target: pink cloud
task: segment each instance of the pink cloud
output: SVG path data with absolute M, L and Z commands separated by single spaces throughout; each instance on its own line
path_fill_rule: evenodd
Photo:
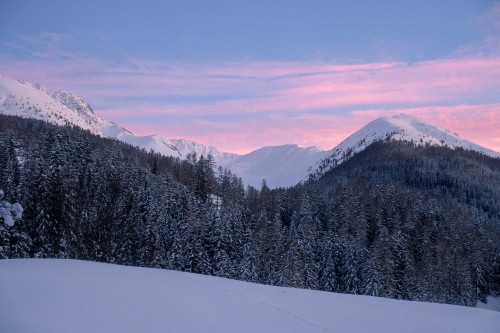
M 188 86 L 193 85 L 190 91 L 201 92 L 196 88 L 198 83 L 206 89 L 212 89 L 212 94 L 234 93 L 245 88 L 252 90 L 242 98 L 231 98 L 220 101 L 200 104 L 191 103 L 178 105 L 170 105 L 168 109 L 170 113 L 205 115 L 279 111 L 302 112 L 314 109 L 379 104 L 390 106 L 395 104 L 424 103 L 432 104 L 453 102 L 464 103 L 469 98 L 474 98 L 479 94 L 487 94 L 494 96 L 500 87 L 500 59 L 481 59 L 449 60 L 438 62 L 429 62 L 413 65 L 394 64 L 361 71 L 357 69 L 352 72 L 309 74 L 304 77 L 293 77 L 278 78 L 271 84 L 264 82 L 259 85 L 242 79 L 209 79 L 194 81 L 183 78 L 184 93 L 189 92 Z
M 307 146 L 316 145 L 329 149 L 377 116 L 397 114 L 403 112 L 416 114 L 427 120 L 457 133 L 491 149 L 500 150 L 500 96 L 500 56 L 449 58 L 414 63 L 390 62 L 359 64 L 342 64 L 318 62 L 240 62 L 196 64 L 128 59 L 112 63 L 90 57 L 78 56 L 74 59 L 51 61 L 46 57 L 36 63 L 0 56 L 0 72 L 5 75 L 75 92 L 91 103 L 98 113 L 140 134 L 158 133 L 171 138 L 185 138 L 216 146 L 226 151 L 244 152 L 266 145 L 295 143 Z M 185 117 L 182 123 L 169 121 Z M 177 100 L 171 96 L 183 98 Z
M 46 71 L 41 71 L 38 64 L 16 63 L 4 72 L 6 75 L 33 80 L 56 87 L 63 86 L 82 92 L 98 106 L 101 100 L 127 98 L 158 98 L 168 96 L 212 96 L 223 95 L 227 97 L 216 102 L 172 105 L 172 109 L 185 113 L 187 108 L 195 112 L 208 113 L 257 112 L 273 110 L 301 111 L 309 109 L 380 103 L 388 105 L 398 103 L 424 103 L 449 102 L 450 98 L 462 103 L 478 94 L 495 94 L 500 88 L 500 58 L 468 58 L 464 59 L 446 59 L 409 64 L 401 63 L 382 63 L 351 65 L 340 65 L 324 63 L 278 63 L 274 62 L 252 63 L 231 63 L 208 66 L 172 63 L 140 63 L 133 61 L 127 64 L 109 64 L 93 59 L 43 66 Z
M 131 122 L 124 124 L 126 128 L 143 135 L 157 133 L 169 138 L 183 138 L 192 140 L 217 147 L 222 150 L 239 153 L 245 153 L 264 146 L 294 143 L 304 146 L 318 146 L 324 149 L 331 149 L 370 121 L 382 116 L 390 116 L 401 113 L 407 113 L 416 115 L 439 126 L 457 133 L 462 136 L 493 150 L 500 151 L 500 103 L 489 105 L 462 105 L 446 107 L 428 107 L 386 110 L 382 109 L 376 109 L 355 111 L 341 115 L 322 115 L 305 113 L 294 116 L 288 116 L 276 114 L 269 119 L 252 119 L 247 121 L 242 125 L 235 125 L 231 122 L 215 121 L 195 121 L 184 127 L 170 122 L 138 124 Z

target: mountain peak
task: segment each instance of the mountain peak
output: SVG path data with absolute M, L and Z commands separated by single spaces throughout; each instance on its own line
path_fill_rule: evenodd
M 413 120 L 415 119 L 420 120 L 420 118 L 411 114 L 404 113 L 400 113 L 400 114 L 392 116 L 389 116 L 381 117 L 382 119 L 387 118 L 394 119 L 409 120 Z
M 159 135 L 137 136 L 112 122 L 105 120 L 93 111 L 92 107 L 80 97 L 65 91 L 48 89 L 40 85 L 21 80 L 12 80 L 0 74 L 0 113 L 42 120 L 58 125 L 73 125 L 89 131 L 94 134 L 104 137 L 115 138 L 119 140 L 147 150 L 153 150 L 163 155 L 184 158 L 191 153 L 197 153 L 198 156 L 211 154 L 217 162 L 230 158 L 232 154 L 219 152 L 216 148 L 206 146 L 187 140 L 176 140 L 166 139 Z
M 59 125 L 74 125 L 98 135 L 102 135 L 101 128 L 105 126 L 111 126 L 111 123 L 103 119 L 93 111 L 89 104 L 85 102 L 79 97 L 67 92 L 51 90 L 38 85 L 25 81 L 18 81 L 10 79 L 4 76 L 0 76 L 0 112 L 10 115 L 15 115 L 28 118 L 43 120 Z
M 426 145 L 445 146 L 454 149 L 460 147 L 469 150 L 473 150 L 494 157 L 500 157 L 500 153 L 481 146 L 461 137 L 457 134 L 441 128 L 430 123 L 414 115 L 402 113 L 397 115 L 378 118 L 369 123 L 343 141 L 336 147 L 329 152 L 329 156 L 317 163 L 311 170 L 311 178 L 316 179 L 339 164 L 353 156 L 354 154 L 363 150 L 373 142 L 382 140 L 384 141 L 391 140 L 412 142 L 417 145 Z
M 414 115 L 408 114 L 401 114 L 390 117 L 383 117 L 378 119 L 367 125 L 380 121 L 383 125 L 380 131 L 389 133 L 392 129 L 394 133 L 390 135 L 390 139 L 394 140 L 409 141 L 419 145 L 425 145 L 427 144 L 439 146 L 446 146 L 452 148 L 456 148 L 460 147 L 469 150 L 474 150 L 493 157 L 500 157 L 499 153 L 476 144 L 448 130 L 441 128 L 422 119 Z
M 310 166 L 315 164 L 323 158 L 327 156 L 326 152 L 317 147 L 302 147 L 296 144 L 286 144 L 284 145 L 263 147 L 244 155 L 237 156 L 224 162 L 222 166 L 229 169 L 244 180 L 246 184 L 259 188 L 264 178 L 267 184 L 270 188 L 283 187 L 289 187 L 295 185 L 307 177 Z

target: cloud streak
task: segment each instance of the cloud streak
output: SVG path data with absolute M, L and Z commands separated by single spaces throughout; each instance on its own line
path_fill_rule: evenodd
M 40 37 L 48 40 L 35 42 L 33 38 L 21 37 L 19 48 L 37 45 L 50 45 L 41 52 L 36 49 L 30 59 L 9 55 L 0 55 L 0 73 L 13 78 L 29 80 L 54 88 L 62 88 L 78 94 L 91 103 L 96 111 L 105 117 L 141 134 L 159 133 L 164 136 L 191 139 L 229 151 L 244 152 L 266 145 L 293 143 L 304 145 L 316 145 L 329 149 L 370 120 L 378 116 L 405 112 L 417 115 L 492 149 L 500 150 L 500 56 L 461 56 L 413 63 L 387 62 L 342 64 L 325 62 L 264 62 L 248 61 L 213 63 L 190 63 L 124 58 L 118 61 L 101 59 L 79 53 L 63 52 L 56 46 L 69 40 L 65 35 L 46 34 Z

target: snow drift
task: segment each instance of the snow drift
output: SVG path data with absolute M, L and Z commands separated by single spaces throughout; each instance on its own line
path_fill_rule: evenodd
M 500 325 L 500 313 L 488 310 L 450 305 L 393 300 L 366 296 L 347 295 L 298 289 L 275 287 L 188 273 L 69 260 L 42 259 L 0 260 L 0 325 L 2 332 L 11 333 L 37 332 L 41 333 L 116 332 L 122 333 L 135 332 L 312 332 L 497 332 Z

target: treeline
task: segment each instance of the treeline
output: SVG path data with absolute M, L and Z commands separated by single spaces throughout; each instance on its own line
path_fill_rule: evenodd
M 76 128 L 54 126 L 38 121 L 0 115 L 0 187 L 10 202 L 19 202 L 24 208 L 23 218 L 11 228 L 0 222 L 0 257 L 46 257 L 69 258 L 181 270 L 269 284 L 408 299 L 471 305 L 488 294 L 500 291 L 500 160 L 472 152 L 434 147 L 415 147 L 407 143 L 376 143 L 333 170 L 318 181 L 287 189 L 270 190 L 264 183 L 261 189 L 244 188 L 240 179 L 223 169 L 214 170 L 211 157 L 194 156 L 181 160 L 143 151 L 115 140 L 99 138 Z

